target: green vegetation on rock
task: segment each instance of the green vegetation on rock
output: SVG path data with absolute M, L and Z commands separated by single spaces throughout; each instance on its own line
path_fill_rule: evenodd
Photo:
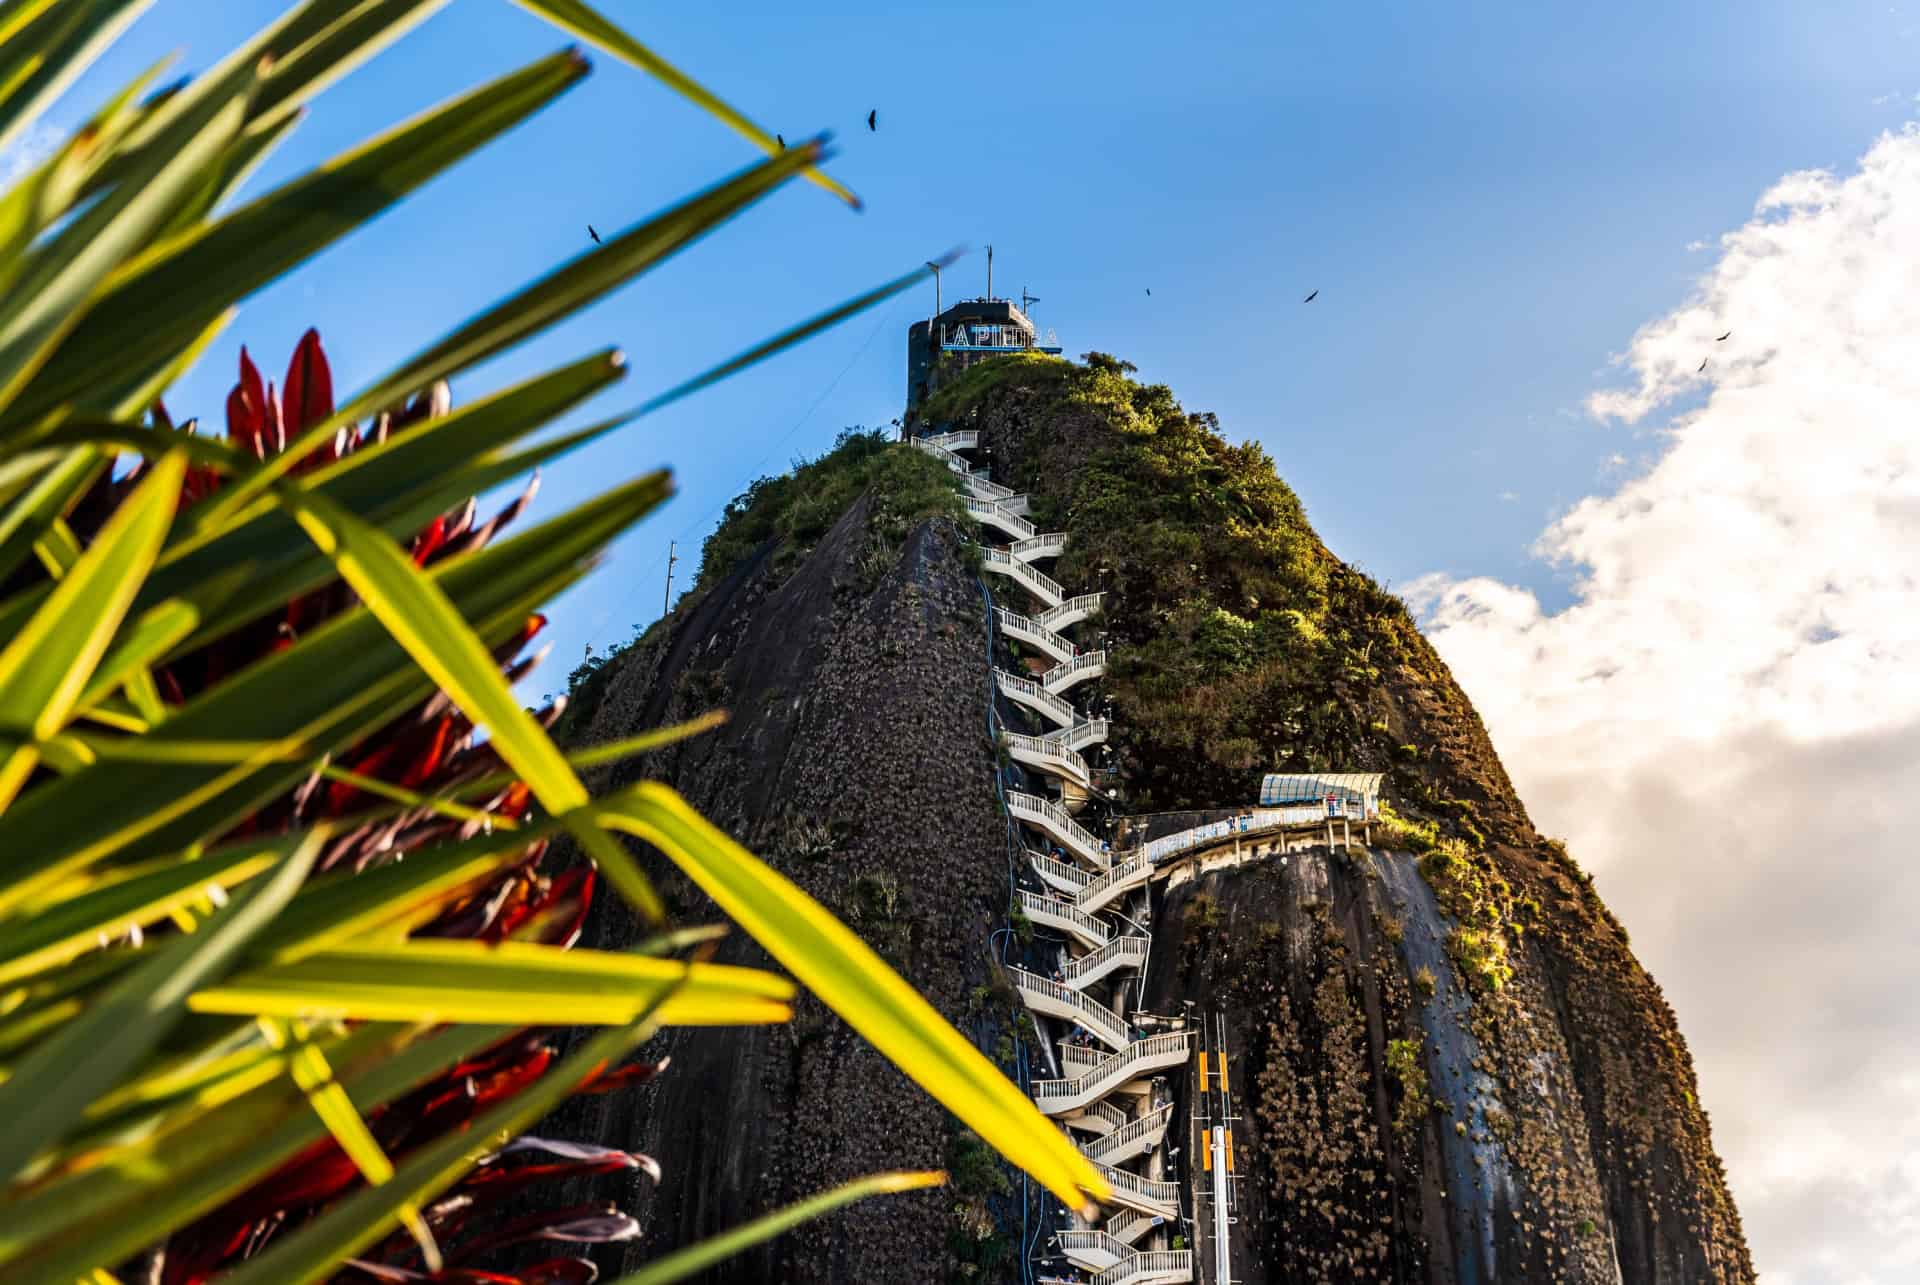
M 1394 1131 L 1404 1138 L 1418 1131 L 1434 1104 L 1428 1091 L 1428 1078 L 1423 1063 L 1423 1042 L 1418 1038 L 1388 1040 L 1386 1047 L 1386 1068 L 1400 1087 L 1401 1097 L 1394 1118 Z
M 926 517 L 965 515 L 957 478 L 936 459 L 893 440 L 882 430 L 843 430 L 830 451 L 778 477 L 761 477 L 727 504 L 717 529 L 704 542 L 694 593 L 710 588 L 770 539 L 782 539 L 774 555 L 782 568 L 796 567 L 858 498 L 867 495 L 869 532 L 877 545 L 896 552 L 913 526 Z
M 1047 424 L 1050 431 L 1032 434 L 1009 483 L 1033 493 L 1036 525 L 1070 535 L 1055 578 L 1110 592 L 1105 617 L 1118 657 L 1107 678 L 1121 735 L 1130 801 L 1141 810 L 1202 806 L 1245 795 L 1251 771 L 1386 765 L 1367 728 L 1381 713 L 1369 708 L 1364 684 L 1417 633 L 1402 603 L 1330 555 L 1310 528 L 1303 507 L 1259 443 L 1229 443 L 1212 414 L 1185 412 L 1165 386 L 1137 383 L 1131 364 L 1094 352 L 1080 365 L 1037 359 L 995 359 L 970 368 L 927 403 L 926 418 L 964 428 L 1012 412 Z

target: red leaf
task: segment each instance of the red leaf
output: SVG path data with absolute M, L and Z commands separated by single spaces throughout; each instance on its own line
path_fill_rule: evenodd
M 540 940 L 546 944 L 571 947 L 577 940 L 591 905 L 595 875 L 594 867 L 582 865 L 570 868 L 554 879 L 541 896 L 509 907 L 483 937 L 487 940 L 503 940 L 530 920 L 541 917 L 548 921 L 541 925 Z
M 431 556 L 444 542 L 446 526 L 444 516 L 436 516 L 429 525 L 414 539 L 411 551 L 411 558 L 416 565 L 424 567 Z
M 285 388 L 281 398 L 282 420 L 289 436 L 296 435 L 330 417 L 335 411 L 331 373 L 317 330 L 310 328 L 301 338 L 290 361 L 285 378 Z
M 592 1285 L 598 1278 L 598 1269 L 592 1261 L 582 1258 L 565 1258 L 547 1260 L 519 1269 L 520 1285 Z
M 643 1083 L 653 1078 L 666 1069 L 670 1060 L 664 1058 L 654 1063 L 640 1063 L 602 1072 L 590 1077 L 575 1091 L 575 1095 L 599 1095 L 616 1091 L 634 1084 Z
M 240 355 L 240 379 L 229 394 L 226 407 L 228 439 L 263 460 L 267 451 L 266 434 L 266 392 L 258 370 L 243 345 Z

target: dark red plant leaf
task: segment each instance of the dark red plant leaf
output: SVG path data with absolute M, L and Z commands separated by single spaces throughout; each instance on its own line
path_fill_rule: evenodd
M 559 1209 L 539 1211 L 509 1220 L 490 1232 L 462 1242 L 448 1253 L 449 1265 L 470 1263 L 482 1254 L 523 1241 L 557 1241 L 567 1243 L 615 1243 L 637 1238 L 640 1228 L 637 1219 L 605 1203 L 584 1203 Z
M 445 542 L 446 523 L 444 516 L 436 516 L 428 526 L 413 541 L 410 552 L 412 559 L 417 566 L 425 567 L 432 556 Z
M 341 1271 L 336 1279 L 391 1282 L 431 1280 L 456 1285 L 587 1285 L 596 1273 L 590 1260 L 562 1255 L 509 1275 L 470 1265 L 487 1249 L 530 1240 L 596 1242 L 629 1238 L 638 1231 L 632 1218 L 603 1206 L 575 1206 L 498 1224 L 494 1217 L 530 1188 L 638 1168 L 658 1179 L 658 1167 L 647 1157 L 609 1149 L 535 1140 L 496 1157 L 427 1212 L 443 1245 L 457 1246 L 457 1265 L 430 1277 L 419 1271 L 417 1250 L 403 1232 Z M 357 1168 L 329 1138 L 304 1149 L 258 1183 L 169 1238 L 161 1278 L 168 1285 L 194 1285 L 211 1280 L 363 1184 Z M 535 840 L 459 893 L 418 935 L 483 940 L 517 937 L 570 947 L 578 938 L 597 882 L 589 865 L 543 874 L 547 840 Z M 385 801 L 315 774 L 242 820 L 226 837 L 276 833 L 322 816 L 346 818 L 324 851 L 320 869 L 352 871 L 403 859 L 408 853 L 478 832 L 489 818 L 450 818 L 426 809 L 393 810 Z M 550 1070 L 556 1055 L 541 1031 L 526 1029 L 370 1115 L 369 1124 L 383 1149 L 395 1157 L 467 1128 L 480 1113 L 520 1092 Z M 355 772 L 429 794 L 502 771 L 499 755 L 443 693 L 434 693 L 337 756 Z M 294 348 L 279 392 L 241 348 L 237 381 L 226 398 L 226 434 L 236 449 L 263 460 L 336 412 L 330 363 L 317 331 L 309 329 Z M 338 579 L 278 606 L 154 671 L 163 701 L 185 705 L 219 682 L 298 640 L 356 604 L 351 590 Z M 423 568 L 483 546 L 528 506 L 538 478 L 486 522 L 471 498 L 402 543 Z M 307 452 L 292 471 L 302 472 L 449 412 L 451 390 L 442 380 L 377 416 L 363 432 L 347 427 Z M 105 472 L 67 514 L 77 537 L 89 542 L 138 482 L 142 463 L 136 459 L 116 476 Z M 539 614 L 492 652 L 510 682 L 523 678 L 540 659 L 521 654 L 547 623 Z M 491 817 L 520 820 L 533 814 L 531 791 L 516 781 L 471 804 Z M 583 1091 L 602 1093 L 650 1079 L 662 1064 L 603 1069 Z M 210 469 L 193 468 L 182 489 L 182 508 L 215 494 L 224 480 Z M 148 410 L 155 427 L 172 427 L 171 412 L 158 398 Z M 553 705 L 539 715 L 548 726 L 561 710 Z
M 461 1182 L 461 1190 L 472 1194 L 476 1207 L 483 1208 L 513 1192 L 534 1184 L 580 1176 L 592 1176 L 635 1168 L 624 1159 L 602 1159 L 504 1167 L 496 1166 L 476 1170 Z
M 519 1279 L 522 1285 L 593 1285 L 599 1278 L 598 1268 L 591 1260 L 580 1258 L 562 1258 L 547 1260 L 519 1269 Z
M 284 391 L 281 398 L 282 419 L 288 434 L 294 436 L 331 417 L 335 410 L 331 370 L 316 329 L 309 328 L 299 340 L 286 372 Z
M 581 865 L 569 868 L 548 882 L 537 898 L 508 909 L 485 936 L 491 940 L 503 940 L 530 922 L 541 921 L 537 939 L 547 944 L 570 948 L 578 939 L 592 901 L 596 875 L 592 866 Z
M 270 449 L 277 449 L 277 444 L 271 444 L 267 431 L 268 399 L 260 374 L 243 345 L 240 355 L 240 379 L 228 396 L 226 410 L 228 439 L 238 446 L 253 453 L 257 458 L 264 459 Z
M 590 1077 L 575 1091 L 575 1095 L 600 1095 L 616 1091 L 636 1084 L 645 1083 L 667 1069 L 670 1059 L 663 1058 L 654 1063 L 639 1063 L 620 1068 L 602 1071 Z

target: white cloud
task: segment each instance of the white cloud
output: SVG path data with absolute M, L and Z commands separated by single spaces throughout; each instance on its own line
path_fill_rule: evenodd
M 1517 501 L 1519 497 L 1516 492 L 1509 490 L 1504 490 L 1499 493 L 1499 499 L 1505 502 L 1512 503 Z
M 1577 573 L 1574 604 L 1548 615 L 1531 592 L 1485 579 L 1424 578 L 1409 595 L 1486 721 L 1542 829 L 1566 836 L 1634 935 L 1634 946 L 1676 1004 L 1758 1264 L 1770 1285 L 1920 1279 L 1920 844 L 1920 356 L 1920 128 L 1880 138 L 1852 174 L 1791 173 L 1760 198 L 1751 221 L 1726 236 L 1692 299 L 1641 329 L 1619 361 L 1628 382 L 1590 399 L 1595 416 L 1635 423 L 1663 414 L 1662 454 L 1610 492 L 1584 499 L 1544 531 L 1536 552 Z

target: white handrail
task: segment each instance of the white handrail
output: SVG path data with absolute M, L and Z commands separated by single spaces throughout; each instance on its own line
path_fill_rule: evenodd
M 1094 744 L 1103 743 L 1108 739 L 1109 720 L 1101 718 L 1079 721 L 1068 727 L 1063 727 L 1045 734 L 1046 738 L 1058 740 L 1077 751 Z
M 1144 1206 L 1154 1211 L 1169 1215 L 1177 1214 L 1179 1206 L 1179 1184 L 1171 1181 L 1152 1181 L 1107 1165 L 1095 1163 L 1113 1187 L 1116 1203 Z
M 988 499 L 1003 500 L 1010 498 L 1016 494 L 1013 489 L 991 481 L 990 470 L 982 468 L 968 471 L 966 477 L 968 484 Z
M 1150 876 L 1153 866 L 1152 862 L 1142 854 L 1136 854 L 1114 864 L 1103 874 L 1095 878 L 1073 895 L 1074 904 L 1089 913 L 1096 912 L 1121 894 L 1145 883 Z
M 1100 609 L 1104 592 L 1077 595 L 1058 602 L 1037 617 L 1040 623 L 1056 630 L 1061 629 L 1088 617 Z
M 1105 1223 L 1103 1229 L 1106 1234 L 1115 1240 L 1130 1246 L 1144 1232 L 1154 1225 L 1153 1216 L 1138 1210 L 1122 1209 Z
M 1030 1094 L 1044 1114 L 1060 1115 L 1078 1108 L 1148 1070 L 1178 1064 L 1184 1060 L 1189 1047 L 1189 1032 L 1182 1031 L 1136 1041 L 1127 1049 L 1113 1054 L 1079 1077 L 1072 1079 L 1031 1081 Z
M 1048 691 L 1037 681 L 996 667 L 994 672 L 1000 690 L 1014 700 L 1050 718 L 1063 729 L 1069 729 L 1081 721 L 1077 710 L 1068 702 Z
M 1163 1285 L 1192 1280 L 1194 1256 L 1190 1250 L 1165 1250 L 1135 1252 L 1114 1266 L 1093 1276 L 1092 1285 L 1145 1285 L 1150 1281 Z
M 1065 597 L 1065 592 L 1059 584 L 1026 563 L 999 549 L 985 546 L 982 550 L 983 567 L 1016 579 L 1051 607 L 1061 604 Z
M 1081 1073 L 1099 1064 L 1112 1053 L 1112 1049 L 1097 1045 L 1084 1045 L 1069 1042 L 1060 1044 L 1057 1051 L 1065 1074 L 1070 1076 Z
M 1130 964 L 1137 966 L 1145 960 L 1148 952 L 1148 939 L 1143 935 L 1133 934 L 1112 939 L 1104 946 L 1068 963 L 1061 971 L 1062 978 L 1068 985 L 1085 985 L 1097 980 L 1114 967 Z
M 1021 890 L 1019 896 L 1022 910 L 1031 919 L 1042 920 L 1053 926 L 1081 937 L 1092 947 L 1104 946 L 1112 937 L 1112 929 L 1093 916 L 1081 910 L 1070 902 Z
M 1118 1190 L 1124 1190 L 1145 1200 L 1178 1206 L 1179 1183 L 1171 1181 L 1151 1180 L 1105 1164 L 1099 1166 L 1108 1180 Z
M 1108 1266 L 1118 1265 L 1134 1253 L 1129 1245 L 1099 1229 L 1067 1229 L 1058 1233 L 1058 1247 L 1062 1254 L 1080 1265 L 1098 1269 L 1100 1265 L 1098 1260 L 1089 1258 L 1084 1261 L 1075 1255 L 1101 1255 L 1116 1261 Z
M 1003 731 L 1000 740 L 1015 758 L 1046 770 L 1051 769 L 1085 787 L 1090 784 L 1089 768 L 1082 756 L 1059 742 L 1045 738 Z
M 947 463 L 949 467 L 965 476 L 969 475 L 969 465 L 952 451 L 931 438 L 915 437 L 911 440 L 915 447 Z
M 1061 663 L 1042 673 L 1039 678 L 1046 690 L 1055 694 L 1062 692 L 1082 681 L 1102 675 L 1106 672 L 1107 652 L 1103 649 L 1078 654 L 1071 660 Z
M 977 430 L 955 430 L 943 433 L 928 435 L 922 439 L 953 452 L 978 448 L 980 435 Z
M 1024 642 L 1028 642 L 1044 651 L 1057 662 L 1071 660 L 1080 651 L 1072 641 L 1031 619 L 1002 607 L 995 607 L 997 623 L 1003 632 Z
M 1108 1158 L 1135 1148 L 1143 1139 L 1152 1138 L 1141 1151 L 1151 1150 L 1165 1132 L 1173 1107 L 1170 1103 L 1130 1122 L 1122 1128 L 1102 1135 L 1081 1145 L 1082 1152 L 1090 1159 L 1098 1163 L 1109 1163 Z M 1131 1158 L 1121 1154 L 1121 1159 Z
M 1015 815 L 1049 832 L 1067 848 L 1103 870 L 1109 869 L 1111 862 L 1110 849 L 1091 833 L 1081 826 L 1060 806 L 1038 796 L 1016 791 L 1007 791 L 1008 807 Z
M 1091 1033 L 1107 1041 L 1116 1051 L 1124 1049 L 1130 1044 L 1131 1028 L 1128 1022 L 1110 1009 L 1070 987 L 1015 966 L 1009 968 L 1015 986 L 1028 1001 L 1030 1007 L 1038 1007 L 1047 1015 L 1074 1021 Z
M 1027 538 L 1034 536 L 1036 529 L 1032 523 L 1025 518 L 1007 511 L 998 500 L 966 497 L 965 505 L 969 514 L 979 520 L 996 525 L 1009 535 L 1014 537 L 1022 544 L 1027 543 Z
M 1123 1112 L 1105 1101 L 1096 1101 L 1087 1105 L 1080 1114 L 1065 1121 L 1066 1127 L 1086 1129 L 1091 1132 L 1100 1132 L 1089 1124 L 1088 1117 L 1097 1119 L 1106 1124 L 1110 1130 L 1125 1127 L 1130 1118 Z
M 1008 552 L 1023 561 L 1031 561 L 1039 558 L 1056 557 L 1066 548 L 1067 534 L 1060 532 L 1039 534 L 1031 534 L 1008 547 Z M 1026 523 L 1030 532 L 1035 529 L 1031 523 Z
M 1211 841 L 1231 839 L 1237 835 L 1259 834 L 1277 828 L 1318 824 L 1328 818 L 1323 805 L 1251 810 L 1236 816 L 1160 837 L 1145 844 L 1141 850 L 1155 862 Z
M 1062 862 L 1036 850 L 1030 848 L 1025 851 L 1029 862 L 1043 880 L 1074 896 L 1098 877 L 1103 878 L 1070 863 Z

